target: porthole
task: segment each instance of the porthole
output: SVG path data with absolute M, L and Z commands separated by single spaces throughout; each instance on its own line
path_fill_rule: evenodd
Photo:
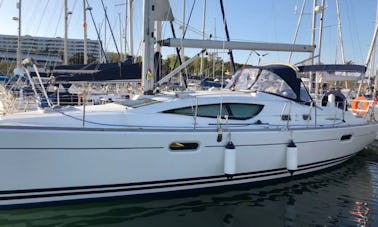
M 307 114 L 303 114 L 303 116 L 302 114 L 303 120 L 311 120 L 311 115 Z
M 179 151 L 192 150 L 196 150 L 198 147 L 199 146 L 198 143 L 188 142 L 175 142 L 170 144 L 169 149 L 173 151 Z
M 290 115 L 284 114 L 285 115 L 281 115 L 281 120 L 284 121 L 290 121 L 291 120 L 291 116 Z
M 341 135 L 343 136 L 339 139 L 342 141 L 349 140 L 352 138 L 352 135 L 350 134 L 346 135 Z

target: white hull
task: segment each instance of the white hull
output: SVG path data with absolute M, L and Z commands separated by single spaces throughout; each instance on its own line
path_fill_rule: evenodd
M 129 130 L 36 128 L 12 127 L 0 128 L 0 139 L 2 137 L 0 167 L 0 205 L 12 205 L 30 203 L 50 202 L 120 196 L 173 191 L 240 184 L 291 176 L 286 167 L 286 147 L 289 140 L 293 138 L 298 148 L 298 168 L 294 175 L 315 171 L 338 164 L 348 159 L 374 140 L 377 127 L 370 125 L 366 126 L 322 129 L 300 129 L 284 132 L 280 130 L 249 130 L 232 132 L 232 140 L 236 147 L 236 173 L 231 180 L 224 173 L 224 147 L 227 141 L 225 138 L 221 143 L 216 142 L 217 134 L 215 130 L 168 130 L 164 135 L 154 130 Z M 194 151 L 172 151 L 167 148 L 173 142 L 198 142 L 199 148 Z M 350 139 L 340 141 L 342 135 L 353 135 Z M 42 142 L 38 138 L 46 138 Z M 22 142 L 13 138 L 19 138 Z
M 50 110 L 45 112 L 28 112 L 5 116 L 0 121 L 0 206 L 124 196 L 234 185 L 287 177 L 323 169 L 340 163 L 350 158 L 375 139 L 378 129 L 378 124 L 354 116 L 351 111 L 339 108 L 335 105 L 325 106 L 315 106 L 309 95 L 296 76 L 298 69 L 286 66 L 274 65 L 263 68 L 252 68 L 241 75 L 248 76 L 244 84 L 255 92 L 236 92 L 230 91 L 186 93 L 169 96 L 157 96 L 147 99 L 131 100 L 126 106 L 111 104 Z M 250 86 L 250 80 L 256 81 Z M 254 80 L 251 76 L 258 76 Z

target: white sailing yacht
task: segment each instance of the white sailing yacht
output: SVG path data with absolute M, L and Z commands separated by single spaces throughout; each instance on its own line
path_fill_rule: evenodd
M 327 106 L 317 106 L 296 74 L 308 69 L 284 64 L 273 64 L 264 66 L 245 68 L 235 74 L 231 89 L 209 92 L 186 92 L 167 95 L 157 95 L 130 101 L 122 105 L 113 103 L 102 105 L 73 107 L 65 109 L 54 108 L 3 116 L 0 121 L 0 206 L 13 206 L 38 203 L 53 203 L 65 201 L 94 199 L 209 188 L 235 185 L 289 177 L 319 170 L 339 164 L 351 158 L 375 139 L 378 129 L 378 123 L 354 115 L 343 105 L 337 105 L 331 95 Z M 143 80 L 152 80 L 147 77 L 149 59 L 144 61 Z M 144 28 L 145 35 L 150 37 L 151 29 Z M 144 10 L 154 9 L 148 3 Z M 146 46 L 144 52 L 148 54 L 150 46 Z M 365 67 L 356 67 L 357 70 L 365 71 Z M 153 81 L 147 81 L 147 87 Z
M 3 117 L 0 121 L 0 205 L 11 205 L 134 195 L 139 194 L 165 192 L 240 184 L 286 177 L 310 172 L 336 165 L 350 158 L 374 140 L 378 129 L 378 124 L 354 116 L 351 111 L 338 108 L 335 104 L 323 107 L 314 105 L 309 95 L 297 75 L 298 68 L 288 65 L 271 65 L 261 67 L 244 69 L 243 75 L 247 72 L 257 79 L 244 91 L 231 91 L 184 93 L 173 95 L 155 96 L 148 99 L 132 100 L 125 105 L 113 104 L 71 108 L 66 110 L 53 109 L 43 112 L 25 112 Z

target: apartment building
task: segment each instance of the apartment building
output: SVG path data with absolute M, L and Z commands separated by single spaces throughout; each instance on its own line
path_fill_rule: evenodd
M 50 65 L 58 64 L 62 64 L 62 59 L 64 42 L 63 38 L 58 37 L 56 38 L 42 37 L 38 37 L 26 35 L 27 36 L 22 36 L 22 58 L 31 57 L 35 59 L 39 65 L 45 64 Z M 12 62 L 16 60 L 16 55 L 18 43 L 17 44 L 18 37 L 14 35 L 0 35 L 0 61 Z M 68 39 L 68 56 L 70 57 L 78 53 L 84 53 L 84 41 L 81 39 Z M 89 56 L 92 56 L 98 59 L 100 58 L 100 45 L 97 40 L 93 40 L 87 39 L 87 52 Z

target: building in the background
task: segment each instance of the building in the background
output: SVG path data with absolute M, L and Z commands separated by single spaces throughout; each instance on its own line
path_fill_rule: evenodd
M 22 59 L 29 57 L 34 59 L 35 62 L 40 66 L 46 66 L 59 65 L 63 63 L 63 38 L 57 37 L 58 38 L 40 37 L 36 37 L 27 35 L 22 37 Z M 11 62 L 16 62 L 17 42 L 17 36 L 11 35 L 0 35 L 0 61 Z M 84 41 L 81 39 L 68 39 L 68 57 L 73 57 L 73 56 L 84 52 Z M 87 39 L 87 50 L 88 56 L 98 59 L 100 58 L 100 43 L 96 40 L 91 40 Z

